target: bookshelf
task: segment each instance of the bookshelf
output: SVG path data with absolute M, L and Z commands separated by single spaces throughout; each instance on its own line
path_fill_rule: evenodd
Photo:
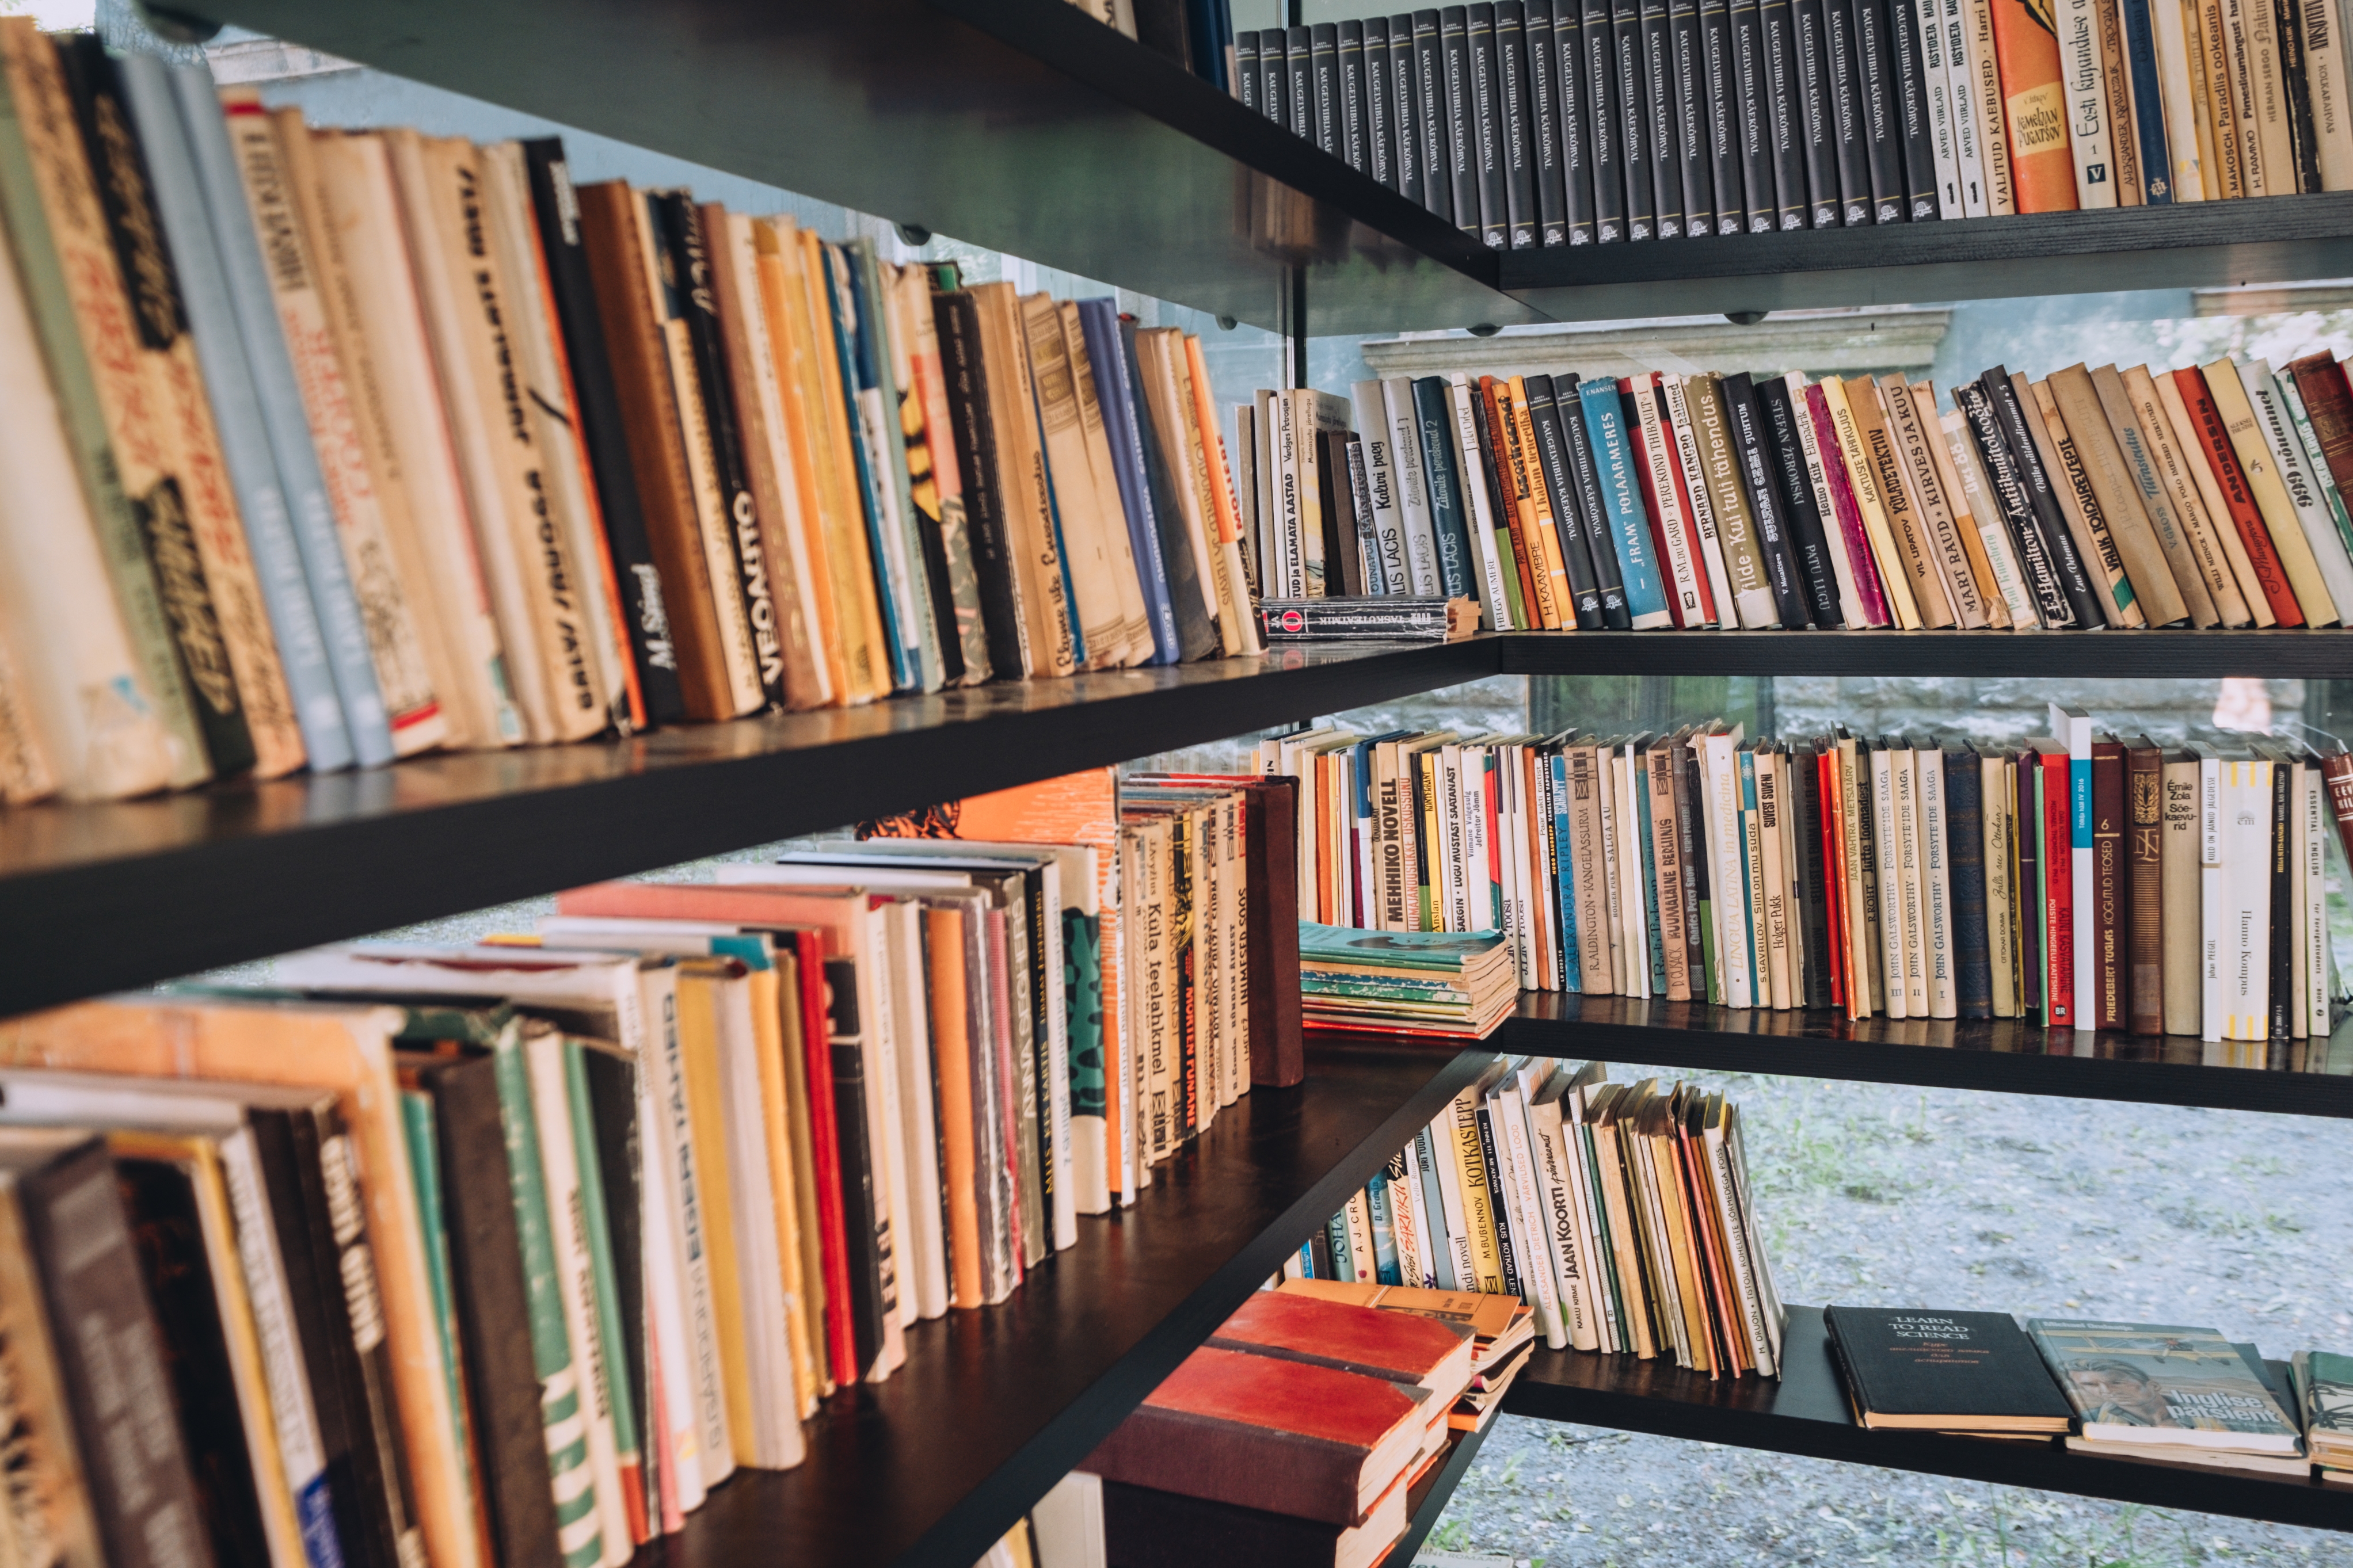
M 680 6 L 613 0 L 198 1 L 196 9 L 416 79 L 1291 336 L 1321 335 L 1921 300 L 2259 282 L 2353 273 L 2353 195 L 1497 254 L 1059 0 L 703 0 Z M 1513 635 L 1432 647 L 1284 649 L 1257 659 L 999 687 L 552 750 L 427 758 L 382 772 L 216 788 L 166 800 L 0 813 L 0 1016 L 1497 673 L 2028 676 L 2353 678 L 2353 637 L 2343 632 L 2161 632 L 2089 635 L 1757 633 Z M 839 1395 L 809 1427 L 810 1458 L 794 1472 L 742 1474 L 640 1563 L 722 1564 L 774 1556 L 779 1542 L 846 1559 L 965 1568 L 1473 1072 L 1479 1057 L 1322 1042 L 1301 1089 L 1254 1093 L 1166 1167 L 1137 1208 L 1097 1223 L 1004 1307 L 920 1326 L 899 1377 Z M 1546 996 L 1527 998 L 1494 1048 L 1734 1069 L 2337 1116 L 2353 1115 L 2343 1033 L 2316 1066 L 2216 1067 L 2179 1053 L 1995 1026 L 1963 1030 Z M 1783 1381 L 1725 1385 L 1631 1360 L 1539 1352 L 1505 1405 L 1516 1414 L 2352 1531 L 2353 1497 L 2306 1486 L 2073 1457 L 2052 1448 L 1858 1429 L 1847 1415 L 1814 1309 L 1798 1309 Z M 1403 1568 L 1480 1446 L 1459 1443 L 1390 1562 Z
M 1791 1305 L 1784 1338 L 1784 1365 L 1779 1380 L 1713 1381 L 1662 1363 L 1538 1348 L 1504 1401 L 1507 1413 L 2118 1500 L 2342 1531 L 2353 1530 L 2353 1493 L 2312 1481 L 2251 1474 L 2233 1474 L 2070 1453 L 2052 1443 L 2007 1441 L 1926 1432 L 1868 1430 L 1855 1424 L 1831 1356 L 1820 1308 Z

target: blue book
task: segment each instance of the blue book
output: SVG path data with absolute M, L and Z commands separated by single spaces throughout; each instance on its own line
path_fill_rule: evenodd
M 886 527 L 890 515 L 881 488 L 889 482 L 876 468 L 869 441 L 870 414 L 861 405 L 881 393 L 862 342 L 870 336 L 868 304 L 859 297 L 857 255 L 845 246 L 824 246 L 826 280 L 836 350 L 846 401 L 845 416 L 852 436 L 849 446 L 866 522 L 871 570 L 895 690 L 917 689 L 921 679 L 914 650 L 903 626 L 904 588 L 901 574 L 893 571 Z
M 1659 905 L 1655 838 L 1651 829 L 1651 780 L 1640 742 L 1632 748 L 1631 771 L 1635 787 L 1637 818 L 1634 826 L 1640 847 L 1646 921 L 1651 994 L 1662 999 L 1666 994 L 1666 968 Z
M 153 57 L 132 56 L 120 62 L 123 87 L 149 163 L 151 194 L 162 223 L 223 456 L 309 762 L 318 771 L 349 768 L 357 755 L 335 658 L 331 653 L 259 397 L 207 201 L 167 69 Z M 350 673 L 373 764 L 392 761 L 392 745 L 364 635 L 330 518 L 325 539 L 349 610 L 342 624 L 357 644 L 336 650 L 356 660 Z M 280 366 L 291 391 L 291 373 L 280 334 L 275 338 Z M 273 335 L 279 328 L 265 280 L 261 298 Z M 252 234 L 240 187 L 233 217 Z M 322 479 L 314 502 L 322 514 L 326 504 Z
M 1469 537 L 1468 501 L 1463 490 L 1450 384 L 1443 376 L 1419 377 L 1412 384 L 1412 395 L 1443 591 L 1450 597 L 1479 597 L 1475 565 Z
M 871 404 L 879 490 L 889 504 L 898 548 L 892 575 L 901 633 L 908 640 L 922 690 L 934 692 L 944 687 L 946 677 L 930 593 L 922 531 L 914 503 L 905 447 L 904 405 L 912 393 L 900 384 L 895 364 L 904 362 L 893 351 L 878 260 L 871 240 L 859 239 L 847 247 L 860 318 L 859 347 L 861 362 L 861 401 Z
M 1177 663 L 1181 656 L 1172 602 L 1149 490 L 1144 476 L 1133 389 L 1127 373 L 1115 300 L 1095 299 L 1078 301 L 1084 342 L 1107 439 L 1155 650 L 1151 664 L 1165 665 Z
M 2127 62 L 2132 82 L 2132 99 L 2136 105 L 2158 106 L 2162 104 L 2156 45 L 2148 0 L 2121 0 L 2121 12 L 2126 37 Z M 2145 203 L 2149 205 L 2173 205 L 2172 167 L 2163 113 L 2145 111 L 2134 113 Z
M 1377 1173 L 1370 1180 L 1366 1190 L 1374 1252 L 1374 1268 L 1377 1281 L 1383 1285 L 1403 1285 L 1400 1258 L 1395 1239 L 1393 1215 L 1388 1194 L 1388 1184 L 1386 1173 Z
M 1581 965 L 1578 944 L 1572 857 L 1561 849 L 1570 842 L 1569 795 L 1565 753 L 1556 751 L 1546 759 L 1548 767 L 1553 814 L 1553 856 L 1564 992 L 1574 994 L 1581 991 Z
M 1599 378 L 1580 384 L 1577 393 L 1591 445 L 1610 534 L 1613 539 L 1633 630 L 1671 626 L 1672 618 L 1650 539 L 1648 517 L 1641 498 L 1630 444 L 1623 424 L 1616 382 Z

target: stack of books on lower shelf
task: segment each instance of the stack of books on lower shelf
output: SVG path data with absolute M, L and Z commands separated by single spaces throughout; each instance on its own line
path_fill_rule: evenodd
M 1498 1058 L 1283 1266 L 1285 1277 L 1500 1295 L 1526 1302 L 1548 1347 L 1665 1358 L 1714 1377 L 1778 1374 L 1785 1319 L 1759 1234 L 1736 1106 L 1690 1085 L 1609 1084 L 1604 1065 Z
M 2353 833 L 2353 753 L 2253 734 L 2232 745 L 2176 745 L 2103 730 L 2086 710 L 2052 705 L 2048 733 L 2001 745 L 1925 735 L 1753 737 L 1721 721 L 1640 734 L 1492 734 L 1309 729 L 1257 743 L 1258 771 L 1298 779 L 1301 916 L 1318 921 L 1315 947 L 1338 953 L 1350 926 L 1401 942 L 1420 932 L 1496 933 L 1515 960 L 1521 987 L 1758 1009 L 1830 1008 L 1898 1020 L 2018 1018 L 2047 1027 L 2197 1036 L 2223 1047 L 2327 1039 L 2345 988 L 2325 934 L 2331 858 Z M 1393 1001 L 1315 998 L 1313 1026 L 1425 1031 Z
M 0 1021 L 0 1152 L 16 1194 L 0 1220 L 0 1317 L 10 1360 L 0 1414 L 37 1436 L 24 1460 L 65 1538 L 107 1542 L 109 1561 L 147 1562 L 119 1531 L 182 1530 L 189 1563 L 302 1568 L 304 1531 L 351 1562 L 501 1563 L 621 1566 L 740 1468 L 790 1468 L 806 1454 L 802 1423 L 836 1390 L 895 1375 L 918 1322 L 1005 1302 L 1095 1216 L 1136 1202 L 1161 1164 L 1261 1082 L 1298 1079 L 1294 923 L 1255 906 L 1293 873 L 1287 781 L 1120 785 L 1105 769 L 960 802 L 697 883 L 617 882 L 565 890 L 536 925 L 468 948 L 365 942 L 278 959 L 272 992 L 182 990 Z M 128 1404 L 76 1326 L 95 1292 L 140 1361 Z M 128 1427 L 138 1407 L 176 1415 Z
M 2176 368 L 2070 365 L 2036 379 L 1996 366 L 1955 385 L 1942 412 L 1936 386 L 1896 374 L 1810 381 L 1802 374 L 1439 375 L 1356 382 L 1349 397 L 1311 389 L 1266 390 L 1234 410 L 1242 557 L 1261 597 L 1472 595 L 1487 629 L 2051 629 L 2333 626 L 2353 617 L 2353 392 L 2341 363 L 2323 350 L 2283 364 L 2229 358 Z
M 2310 1468 L 2286 1378 L 2251 1344 L 2232 1342 L 2212 1328 L 2035 1317 L 2025 1327 L 2075 1414 L 2075 1429 L 2064 1440 L 2071 1451 L 2206 1468 L 2308 1478 Z
M 1532 1352 L 1536 1332 L 1535 1310 L 1525 1302 L 1506 1296 L 1429 1289 L 1417 1286 L 1316 1277 L 1303 1273 L 1274 1281 L 1276 1289 L 1388 1311 L 1404 1312 L 1457 1323 L 1472 1331 L 1475 1345 L 1470 1381 L 1450 1414 L 1450 1424 L 1458 1431 L 1483 1430 Z
M 1483 1038 L 1514 1010 L 1519 980 L 1508 942 L 1494 931 L 1465 932 L 1374 931 L 1302 921 L 1299 932 L 1303 1025 L 1315 1029 L 1379 1029 L 1428 1036 Z

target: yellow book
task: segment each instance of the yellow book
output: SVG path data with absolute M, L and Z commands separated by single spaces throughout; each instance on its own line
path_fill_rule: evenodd
M 1494 1226 L 1494 1196 L 1487 1183 L 1485 1160 L 1477 1123 L 1478 1088 L 1474 1085 L 1453 1100 L 1451 1148 L 1461 1189 L 1463 1216 L 1472 1248 L 1475 1285 L 1480 1293 L 1501 1294 L 1504 1289 L 1499 1244 Z
M 855 474 L 855 462 L 837 354 L 829 351 L 834 329 L 828 279 L 830 267 L 824 245 L 812 233 L 788 228 L 788 218 L 773 220 L 789 245 L 788 272 L 797 281 L 793 358 L 801 384 L 801 402 L 823 489 L 818 514 L 848 673 L 848 691 L 851 701 L 868 701 L 891 691 L 873 568 Z
M 770 968 L 752 973 L 752 1009 L 765 1153 L 773 1192 L 786 1314 L 786 1331 L 791 1354 L 797 1409 L 802 1419 L 812 1414 L 822 1394 L 810 1321 L 810 1279 L 805 1267 L 802 1180 L 796 1165 L 799 1152 L 794 1134 L 791 1077 L 790 1062 L 799 1050 L 797 962 L 792 953 L 774 953 Z
M 742 1284 L 733 1227 L 733 1205 L 727 1147 L 718 1020 L 722 986 L 743 980 L 743 967 L 734 960 L 687 960 L 679 964 L 677 991 L 680 1052 L 691 1138 L 698 1154 L 695 1171 L 704 1223 L 702 1232 L 707 1260 L 731 1445 L 739 1466 L 756 1463 L 752 1384 L 744 1320 Z

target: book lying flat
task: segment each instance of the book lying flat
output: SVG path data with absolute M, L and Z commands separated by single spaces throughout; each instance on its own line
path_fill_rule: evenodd
M 1445 1321 L 1282 1291 L 1256 1291 L 1206 1342 L 1213 1347 L 1307 1363 L 1426 1388 L 1449 1404 L 1471 1380 L 1477 1340 L 1470 1328 Z
M 2236 1345 L 2211 1328 L 2031 1318 L 2025 1327 L 2080 1419 L 2080 1436 L 2098 1442 L 2278 1455 L 2301 1454 L 2300 1431 Z
M 1867 1428 L 2058 1434 L 2071 1426 L 2071 1407 L 2027 1336 L 2008 1313 L 1831 1307 L 1825 1310 L 1825 1321 L 1861 1425 Z

